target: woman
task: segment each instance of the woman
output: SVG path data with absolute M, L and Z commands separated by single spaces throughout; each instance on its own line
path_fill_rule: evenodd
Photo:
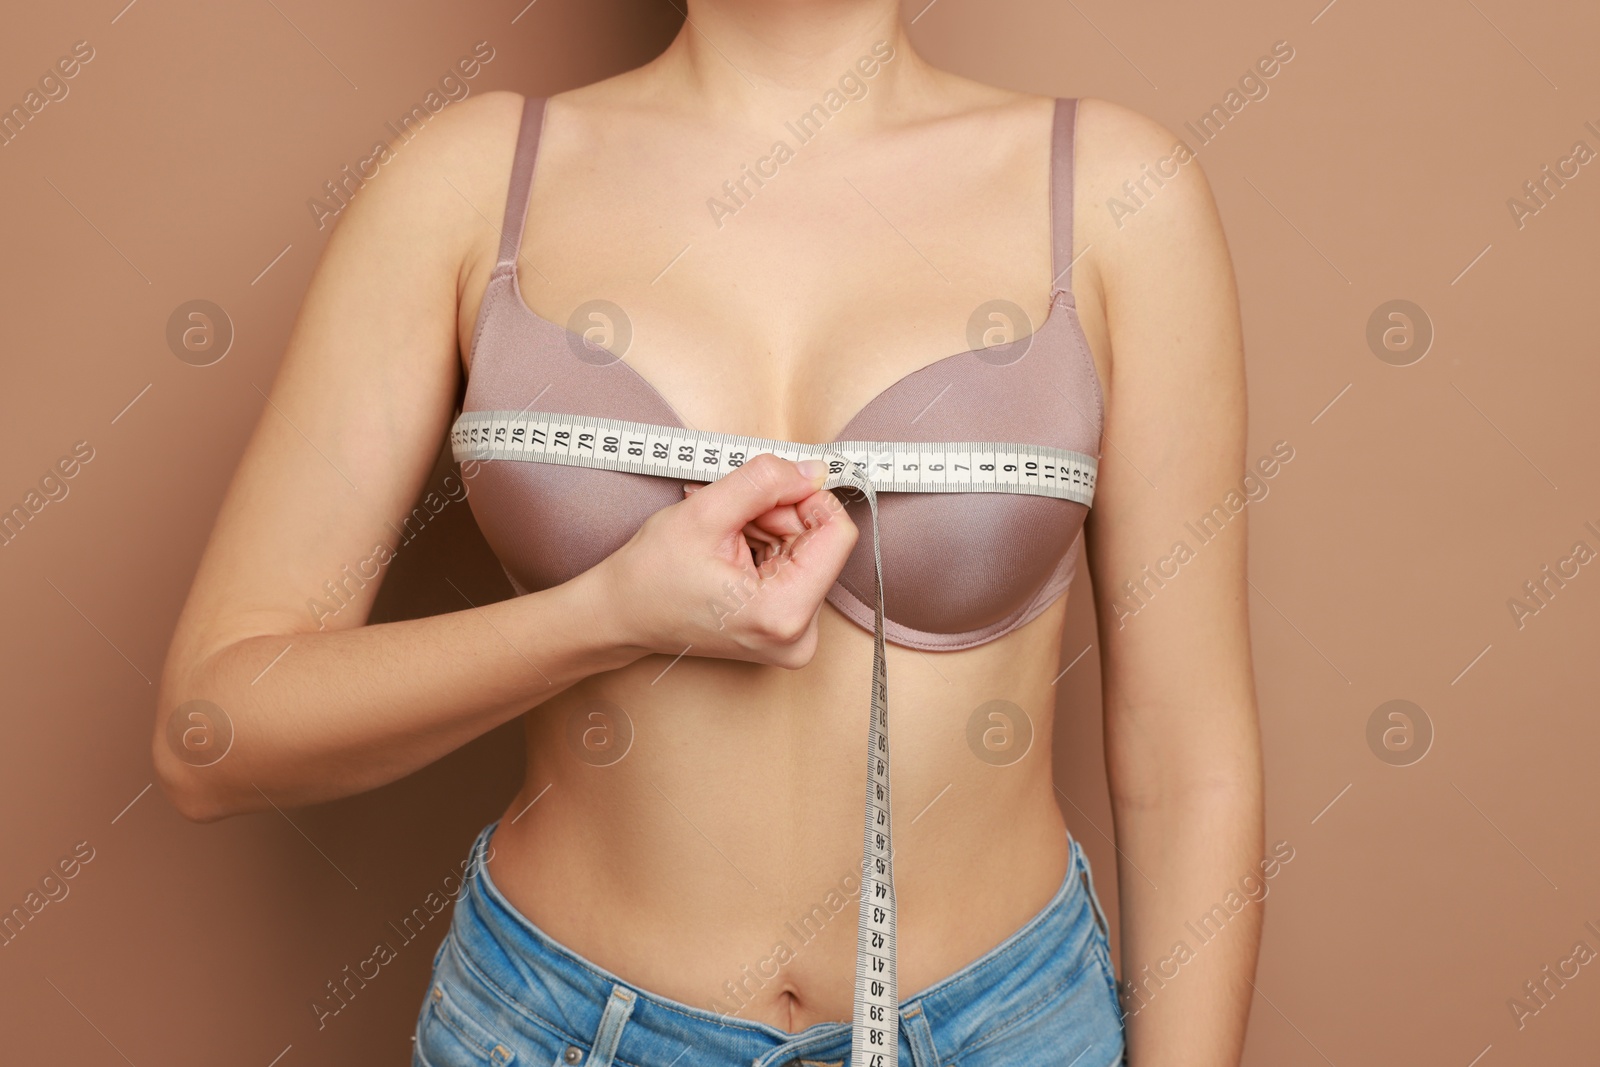
M 1243 516 L 1164 582 L 1146 570 L 1233 488 L 1244 461 L 1244 371 L 1231 265 L 1207 184 L 1195 163 L 1149 178 L 1174 141 L 1159 125 L 1103 100 L 1056 100 L 984 86 L 929 66 L 910 47 L 893 0 L 834 5 L 690 0 L 686 26 L 662 56 L 634 71 L 542 101 L 494 91 L 451 107 L 360 192 L 331 236 L 186 605 L 163 676 L 155 757 L 168 796 L 193 820 L 343 797 L 402 777 L 513 717 L 526 715 L 528 773 L 521 793 L 480 838 L 417 1025 L 416 1063 L 839 1064 L 850 1058 L 861 854 L 863 745 L 874 637 L 871 513 L 804 466 L 767 454 L 704 486 L 643 474 L 466 458 L 470 505 L 520 596 L 431 618 L 363 626 L 377 585 L 341 579 L 413 504 L 455 414 L 500 410 L 596 415 L 785 441 L 1010 442 L 1058 447 L 1104 459 L 1092 503 L 994 493 L 885 493 L 879 501 L 893 732 L 899 1061 L 908 1064 L 1236 1064 L 1241 1050 L 1261 915 L 1247 910 L 1175 972 L 1168 961 L 1186 926 L 1254 870 L 1262 852 L 1261 783 L 1245 602 Z M 1127 1018 L 1119 1012 L 1105 924 L 1080 845 L 1065 832 L 1049 754 L 1067 589 L 1080 560 L 1094 573 L 1119 872 Z M 161 738 L 174 708 L 201 698 L 224 708 L 236 731 L 228 756 L 203 768 L 176 758 Z M 1134 218 L 1098 206 L 1143 182 Z M 346 604 L 336 613 L 306 611 L 332 579 Z

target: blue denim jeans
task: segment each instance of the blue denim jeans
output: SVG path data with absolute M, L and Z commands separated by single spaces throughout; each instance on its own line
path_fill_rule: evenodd
M 416 1024 L 413 1067 L 747 1067 L 848 1067 L 852 1031 L 848 1021 L 817 1023 L 797 1033 L 680 1003 L 629 984 L 552 939 L 513 907 L 494 884 L 483 862 L 495 822 L 479 833 L 449 930 L 434 957 L 433 976 Z M 1117 1000 L 1104 918 L 1081 845 L 1071 839 L 1069 867 L 1060 889 L 1040 912 L 983 957 L 900 1003 L 899 1058 L 903 1067 L 1111 1067 L 1125 1062 L 1123 1024 Z M 839 913 L 854 924 L 855 908 Z

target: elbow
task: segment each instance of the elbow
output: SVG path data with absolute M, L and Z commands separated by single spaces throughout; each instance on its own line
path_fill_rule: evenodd
M 150 752 L 156 779 L 169 802 L 185 819 L 197 823 L 210 823 L 247 810 L 237 800 L 235 725 L 229 714 L 213 701 L 193 697 L 193 666 L 170 652 L 157 698 L 157 714 L 151 738 Z
M 233 813 L 203 794 L 198 794 L 192 791 L 176 791 L 169 786 L 164 788 L 169 800 L 183 817 L 192 823 L 203 824 L 217 822 Z
M 195 770 L 180 764 L 174 768 L 158 757 L 156 761 L 157 781 L 171 805 L 186 819 L 195 823 L 212 823 L 236 813 L 222 802 L 219 791 L 209 786 Z
M 218 766 L 202 762 L 191 754 L 175 752 L 170 744 L 169 731 L 158 728 L 152 742 L 152 758 L 157 782 L 171 805 L 186 819 L 195 823 L 212 823 L 245 810 L 227 801 L 229 790 Z

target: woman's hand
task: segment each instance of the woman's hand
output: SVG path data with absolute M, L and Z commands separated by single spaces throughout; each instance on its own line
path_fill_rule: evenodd
M 592 571 L 595 615 L 622 643 L 669 655 L 691 654 L 799 668 L 807 664 L 816 650 L 819 607 L 857 541 L 858 531 L 833 493 L 819 490 L 827 470 L 821 461 L 792 462 L 763 453 L 712 484 L 686 488 L 686 500 L 653 513 L 629 541 Z

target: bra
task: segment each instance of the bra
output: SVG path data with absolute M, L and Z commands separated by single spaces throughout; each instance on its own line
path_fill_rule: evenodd
M 878 499 L 886 641 L 915 649 L 948 651 L 972 647 L 997 639 L 1036 617 L 1070 589 L 1082 551 L 1086 504 L 1056 498 L 992 493 L 885 493 Z M 835 440 L 1004 441 L 1054 446 L 1099 458 L 1104 415 L 1102 390 L 1071 292 L 1073 155 L 1077 99 L 1056 99 L 1051 136 L 1050 209 L 1054 273 L 1050 313 L 1031 335 L 990 347 L 953 354 L 903 376 L 857 411 Z M 532 312 L 522 297 L 516 269 L 547 102 L 529 97 L 524 104 L 496 265 L 489 278 L 474 332 L 462 411 L 539 410 L 681 427 L 687 424 L 656 389 L 623 359 L 599 361 L 578 333 Z M 545 464 L 489 461 L 478 465 L 467 499 L 476 521 L 518 595 L 554 587 L 593 567 L 628 541 L 652 512 L 683 500 L 683 481 L 622 471 Z M 874 630 L 874 570 L 871 539 L 860 538 L 825 599 L 869 633 Z M 860 498 L 843 503 L 858 528 L 870 529 L 869 505 Z

